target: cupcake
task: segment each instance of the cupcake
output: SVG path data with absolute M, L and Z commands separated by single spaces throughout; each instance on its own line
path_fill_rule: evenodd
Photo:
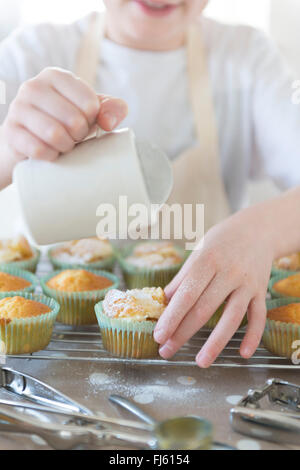
M 39 261 L 40 255 L 40 251 L 30 246 L 26 238 L 22 236 L 20 236 L 13 239 L 1 240 L 0 243 L 0 266 L 12 266 L 24 270 L 28 271 L 35 272 Z
M 118 258 L 123 273 L 124 279 L 128 288 L 159 287 L 163 288 L 168 285 L 181 268 L 185 260 L 185 251 L 171 242 L 156 241 L 158 242 L 142 242 L 123 250 L 120 254 Z
M 94 238 L 84 239 L 67 242 L 57 247 L 50 249 L 48 253 L 49 258 L 52 264 L 55 269 L 63 269 L 82 268 L 86 266 L 93 269 L 113 271 L 115 258 L 113 248 L 111 244 L 106 238 Z
M 209 329 L 214 329 L 217 325 L 223 314 L 226 304 L 227 303 L 223 303 L 215 313 L 206 324 L 205 327 Z M 247 315 L 245 315 L 241 323 L 240 328 L 244 327 L 247 323 Z
M 107 293 L 103 302 L 98 303 L 95 308 L 98 322 L 101 330 L 103 345 L 112 354 L 120 357 L 133 358 L 137 359 L 142 358 L 149 358 L 157 356 L 159 345 L 154 341 L 153 334 L 156 324 L 165 309 L 167 305 L 167 300 L 163 290 L 160 288 L 143 288 L 124 292 L 117 290 L 112 290 Z
M 300 251 L 299 253 L 295 253 L 291 255 L 283 257 L 274 261 L 272 269 L 272 275 L 276 275 L 281 274 L 289 275 L 294 272 L 300 271 Z
M 271 280 L 269 284 L 269 289 L 271 293 L 272 297 L 279 298 L 292 298 L 300 300 L 300 272 L 295 274 L 287 276 L 283 274 L 275 276 Z
M 267 301 L 267 318 L 266 325 L 263 337 L 263 344 L 271 353 L 288 358 L 292 358 L 294 354 L 297 355 L 297 349 L 299 349 L 299 343 L 295 345 L 294 342 L 300 342 L 300 303 L 296 303 L 292 300 L 288 299 L 277 299 L 275 300 Z
M 55 300 L 46 297 L 42 295 L 35 295 L 27 293 L 17 296 L 10 296 L 0 293 L 0 337 L 1 353 L 9 355 L 29 354 L 43 349 L 49 344 L 53 330 L 53 326 L 59 310 L 59 306 Z
M 117 277 L 110 273 L 103 271 L 96 271 L 88 269 L 68 269 L 70 270 L 57 271 L 45 277 L 41 281 L 43 292 L 48 296 L 56 299 L 60 305 L 61 309 L 57 320 L 62 323 L 70 325 L 82 325 L 93 324 L 97 322 L 94 310 L 95 304 L 104 298 L 105 294 L 111 289 L 117 288 L 119 284 Z
M 32 293 L 38 285 L 38 281 L 35 275 L 29 272 L 17 269 L 17 268 L 6 266 L 2 266 L 0 269 L 0 293 L 5 294 L 15 293 L 14 294 Z

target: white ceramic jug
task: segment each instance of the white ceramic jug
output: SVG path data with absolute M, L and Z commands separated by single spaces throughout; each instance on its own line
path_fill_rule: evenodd
M 109 204 L 114 206 L 118 217 L 119 197 L 126 196 L 128 205 L 143 204 L 151 213 L 153 204 L 160 206 L 167 200 L 171 191 L 173 182 L 170 162 L 164 153 L 152 145 L 137 142 L 133 130 L 123 129 L 80 143 L 69 153 L 62 156 L 55 162 L 46 162 L 27 160 L 17 165 L 14 172 L 14 183 L 17 189 L 23 217 L 28 232 L 37 245 L 46 245 L 73 239 L 95 236 L 98 219 L 96 213 L 100 204 Z

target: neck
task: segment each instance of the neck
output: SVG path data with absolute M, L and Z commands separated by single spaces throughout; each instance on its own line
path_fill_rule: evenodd
M 186 40 L 186 36 L 184 32 L 180 32 L 177 36 L 167 37 L 162 41 L 158 38 L 153 37 L 141 39 L 133 36 L 125 31 L 123 31 L 113 22 L 107 17 L 106 32 L 106 37 L 112 41 L 120 45 L 130 48 L 139 50 L 163 52 L 164 51 L 170 51 L 178 49 L 184 46 Z

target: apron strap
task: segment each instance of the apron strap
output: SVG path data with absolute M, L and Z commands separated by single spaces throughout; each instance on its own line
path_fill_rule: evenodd
M 210 227 L 230 214 L 230 209 L 223 181 L 220 161 L 218 135 L 211 82 L 204 43 L 201 30 L 201 24 L 197 23 L 188 31 L 187 40 L 188 70 L 190 99 L 195 121 L 196 134 L 200 145 L 192 149 L 188 149 L 184 158 L 179 157 L 174 163 L 174 175 L 178 174 L 178 180 L 170 199 L 176 202 L 195 204 L 201 202 L 205 203 L 207 227 Z M 101 52 L 101 40 L 104 36 L 105 28 L 105 14 L 94 13 L 91 18 L 89 27 L 81 42 L 80 48 L 78 52 L 77 61 L 75 72 L 94 88 L 96 83 L 97 73 Z M 194 179 L 195 184 L 191 184 Z
M 219 152 L 219 143 L 211 83 L 207 58 L 201 31 L 201 26 L 198 22 L 197 25 L 192 26 L 190 29 L 187 42 L 189 87 L 190 98 L 194 116 L 197 138 L 200 146 L 205 148 L 205 152 L 203 152 L 202 158 L 207 158 L 207 163 L 211 166 L 218 170 L 218 174 L 221 175 Z
M 214 185 L 217 193 L 221 196 L 224 215 L 224 217 L 230 214 L 229 204 L 225 189 L 221 168 L 219 143 L 217 126 L 209 68 L 207 60 L 207 55 L 202 34 L 201 24 L 197 23 L 190 28 L 187 39 L 188 69 L 190 99 L 195 121 L 195 127 L 198 143 L 199 141 L 199 154 L 194 151 L 194 162 L 195 168 L 201 169 L 205 168 L 205 173 L 208 185 Z M 215 209 L 211 208 L 211 212 L 218 211 L 217 206 Z
M 94 88 L 96 81 L 98 64 L 100 59 L 102 38 L 104 37 L 105 25 L 105 15 L 100 13 L 94 12 L 91 17 L 87 32 L 83 36 L 77 55 L 75 70 L 76 74 Z

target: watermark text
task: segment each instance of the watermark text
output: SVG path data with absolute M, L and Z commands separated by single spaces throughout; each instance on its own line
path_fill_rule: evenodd
M 292 345 L 292 349 L 295 350 L 293 354 L 292 355 L 292 361 L 294 365 L 299 365 L 300 363 L 300 340 L 295 340 Z
M 0 80 L 0 105 L 5 105 L 6 103 L 6 85 L 4 81 Z
M 205 213 L 203 204 L 186 204 L 182 205 L 178 203 L 160 206 L 156 204 L 152 204 L 148 207 L 143 204 L 133 204 L 129 205 L 127 196 L 119 196 L 118 207 L 108 203 L 100 204 L 97 209 L 96 214 L 100 219 L 97 225 L 96 232 L 98 237 L 106 237 L 113 240 L 165 240 L 172 240 L 184 241 L 186 250 L 194 250 L 201 247 L 200 246 L 204 236 L 204 219 Z

